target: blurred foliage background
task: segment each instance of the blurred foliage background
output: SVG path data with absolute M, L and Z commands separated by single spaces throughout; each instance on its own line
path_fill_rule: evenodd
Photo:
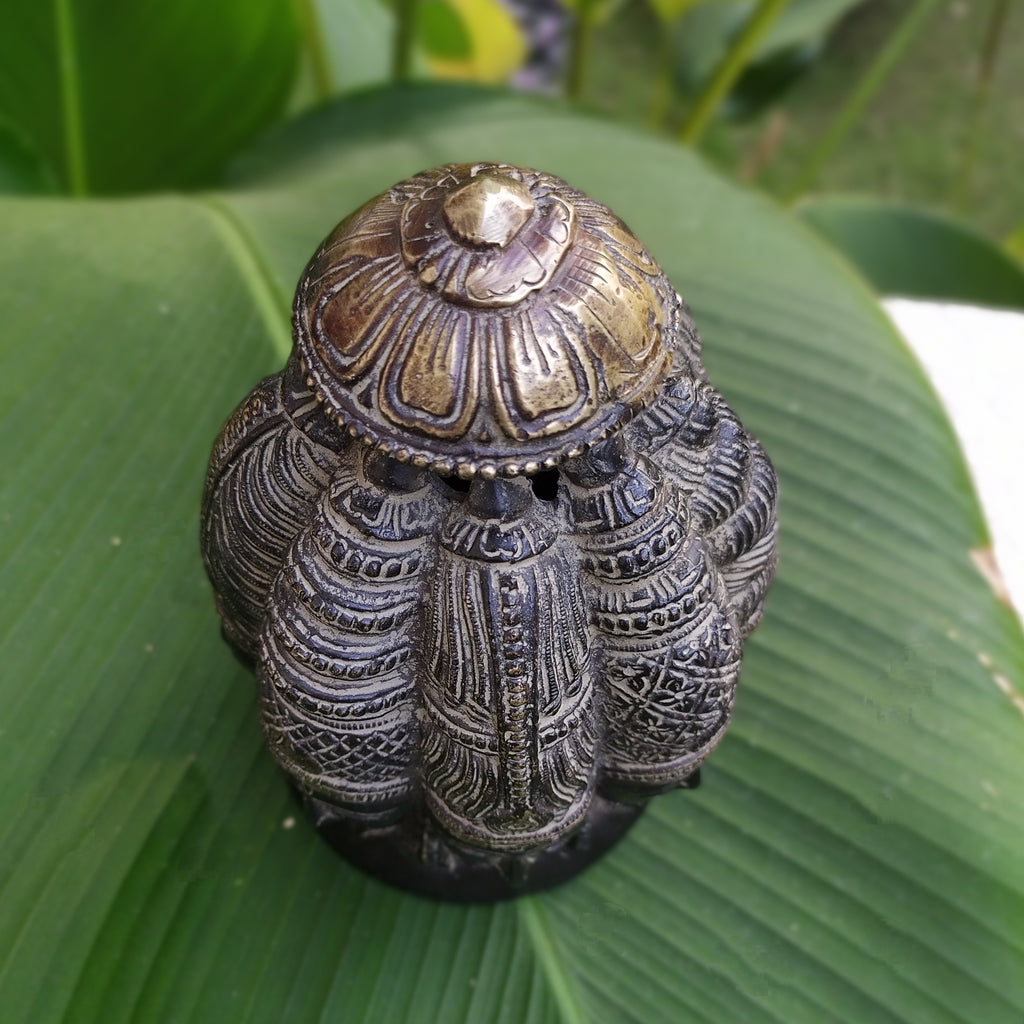
M 992 0 L 945 0 L 932 6 L 882 84 L 813 183 L 823 190 L 866 192 L 883 197 L 928 204 L 959 212 L 996 237 L 1006 236 L 1024 217 L 1024 174 L 1018 173 L 1024 145 L 1024 6 Z M 792 78 L 767 79 L 767 69 L 749 77 L 753 97 L 743 116 L 723 116 L 710 127 L 703 149 L 719 166 L 784 198 L 796 184 L 811 152 L 845 101 L 912 7 L 906 0 L 874 0 L 842 3 L 816 0 L 789 6 L 792 14 L 802 7 L 819 12 L 813 35 L 790 45 Z M 616 31 L 601 31 L 587 98 L 616 115 L 642 121 L 651 100 L 645 57 L 657 44 L 660 26 L 645 4 L 628 4 Z M 675 30 L 678 76 L 685 76 L 686 21 Z M 704 12 L 741 4 L 702 5 Z M 632 71 L 617 74 L 616 65 Z
M 228 160 L 261 130 L 338 95 L 393 80 L 456 79 L 546 93 L 694 146 L 728 174 L 791 203 L 822 192 L 870 195 L 883 204 L 807 217 L 882 287 L 896 284 L 906 292 L 1017 305 L 1024 301 L 1014 265 L 1001 266 L 1010 286 L 936 295 L 935 274 L 901 266 L 894 276 L 855 236 L 907 237 L 907 202 L 946 255 L 956 263 L 966 236 L 975 250 L 990 239 L 989 266 L 1024 252 L 1024 176 L 1018 172 L 1024 137 L 1024 9 L 1008 0 L 257 0 L 221 0 L 214 18 L 195 0 L 166 5 L 60 1 L 52 5 L 14 3 L 0 46 L 0 191 L 118 194 L 216 185 Z

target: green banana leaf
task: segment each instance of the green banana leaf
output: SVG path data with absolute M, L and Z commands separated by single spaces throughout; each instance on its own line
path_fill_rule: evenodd
M 759 43 L 724 105 L 723 114 L 735 118 L 748 117 L 770 105 L 819 58 L 829 35 L 844 17 L 864 0 L 790 0 Z M 682 4 L 677 0 L 652 0 L 653 5 L 666 13 L 676 8 L 676 17 L 682 13 L 673 33 L 676 74 L 681 87 L 695 94 L 707 83 L 734 40 L 758 7 L 754 0 L 705 0 Z
M 379 0 L 292 0 L 301 30 L 302 42 L 297 79 L 289 105 L 290 111 L 295 112 L 338 94 L 381 84 L 389 79 L 392 60 L 392 41 L 396 28 L 395 13 Z
M 1016 227 L 1004 241 L 1003 246 L 1004 250 L 1024 269 L 1024 222 Z
M 78 194 L 119 194 L 158 188 L 198 186 L 215 180 L 231 155 L 277 118 L 287 100 L 298 61 L 298 31 L 295 13 L 289 0 L 72 0 L 5 0 L 0 38 L 0 116 L 18 128 L 65 190 Z
M 943 212 L 909 204 L 863 196 L 827 195 L 810 197 L 799 204 L 796 212 L 817 232 L 845 254 L 879 293 L 1024 310 L 1024 268 L 1012 258 L 1011 253 L 969 224 Z
M 23 195 L 52 193 L 56 191 L 55 182 L 45 163 L 20 132 L 0 117 L 0 194 Z
M 1024 640 L 1019 623 L 974 566 L 988 536 L 950 428 L 922 374 L 869 293 L 831 251 L 777 207 L 720 179 L 689 151 L 553 106 L 490 92 L 439 87 L 376 93 L 324 108 L 265 141 L 218 194 L 107 201 L 0 200 L 0 445 L 0 601 L 2 744 L 0 787 L 0 1004 L 5 1022 L 58 1022 L 593 1022 L 887 1022 L 1019 1024 L 1024 1010 Z M 288 343 L 287 298 L 307 257 L 334 223 L 377 191 L 427 165 L 480 158 L 535 164 L 564 176 L 615 208 L 648 245 L 694 308 L 713 380 L 772 454 L 783 482 L 781 566 L 763 625 L 749 643 L 734 724 L 697 790 L 658 797 L 628 837 L 597 866 L 556 891 L 492 907 L 457 907 L 414 898 L 365 878 L 336 857 L 306 824 L 262 744 L 253 681 L 223 644 L 197 550 L 198 506 L 208 449 L 221 422 L 255 380 L 281 365 Z

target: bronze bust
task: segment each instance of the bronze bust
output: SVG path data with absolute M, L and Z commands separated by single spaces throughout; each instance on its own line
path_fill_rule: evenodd
M 449 165 L 421 173 L 372 200 L 341 223 L 320 246 L 300 280 L 294 304 L 294 352 L 282 372 L 261 382 L 226 422 L 211 455 L 202 510 L 202 549 L 227 638 L 257 673 L 266 739 L 323 835 L 360 867 L 398 886 L 449 900 L 493 900 L 549 886 L 572 876 L 622 836 L 652 794 L 696 783 L 700 766 L 722 737 L 731 713 L 744 640 L 757 624 L 776 563 L 776 478 L 769 459 L 707 380 L 690 311 L 641 244 L 610 210 L 553 176 L 506 164 Z

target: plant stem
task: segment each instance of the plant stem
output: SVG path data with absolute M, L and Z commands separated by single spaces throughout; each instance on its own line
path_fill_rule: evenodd
M 662 130 L 666 125 L 673 95 L 674 65 L 673 29 L 675 23 L 661 22 L 662 33 L 658 44 L 657 67 L 655 81 L 648 117 L 649 126 Z
M 58 64 L 61 94 L 67 183 L 72 195 L 81 196 L 87 194 L 88 188 L 77 58 L 75 49 L 74 28 L 71 0 L 57 0 L 55 7 Z
M 816 182 L 824 165 L 841 144 L 929 16 L 938 5 L 939 0 L 917 0 L 892 32 L 887 42 L 861 78 L 808 157 L 787 195 L 790 202 Z
M 417 0 L 395 0 L 396 27 L 392 57 L 392 81 L 403 82 L 409 79 L 411 67 L 411 58 L 414 36 Z
M 699 141 L 711 119 L 747 64 L 750 56 L 778 16 L 787 5 L 790 0 L 761 0 L 740 34 L 725 55 L 699 97 L 693 110 L 682 126 L 679 135 L 679 142 L 693 146 Z
M 334 82 L 320 20 L 314 4 L 312 0 L 296 0 L 296 8 L 300 23 L 303 41 L 309 60 L 316 97 L 322 101 L 328 99 L 334 92 Z
M 569 58 L 566 80 L 566 95 L 572 99 L 579 99 L 581 95 L 592 46 L 594 24 L 590 14 L 591 3 L 584 1 L 576 6 L 572 27 Z
M 960 168 L 953 195 L 953 205 L 960 213 L 965 211 L 971 196 L 973 176 L 981 145 L 983 128 L 991 94 L 994 71 L 1004 27 L 1009 9 L 1009 0 L 994 0 L 983 41 L 975 87 L 967 136 Z
M 762 172 L 776 157 L 789 124 L 789 116 L 784 109 L 777 108 L 769 116 L 764 129 L 744 158 L 737 171 L 737 177 L 743 182 L 755 182 Z

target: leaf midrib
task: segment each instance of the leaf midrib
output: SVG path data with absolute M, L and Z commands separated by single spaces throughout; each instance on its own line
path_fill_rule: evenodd
M 586 1024 L 587 1019 L 577 989 L 577 984 L 564 960 L 555 938 L 552 926 L 545 910 L 536 896 L 519 898 L 516 905 L 518 919 L 533 949 L 542 973 L 548 984 L 563 1021 L 567 1024 Z
M 230 208 L 216 194 L 188 197 L 205 215 L 251 294 L 258 314 L 276 353 L 282 360 L 287 359 L 291 351 L 291 339 L 289 327 L 290 302 L 282 293 L 262 253 Z

